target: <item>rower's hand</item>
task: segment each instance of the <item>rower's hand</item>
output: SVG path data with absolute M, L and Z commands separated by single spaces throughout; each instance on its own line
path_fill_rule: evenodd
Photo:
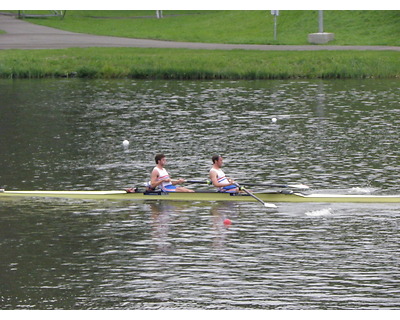
M 178 185 L 179 184 L 183 184 L 182 183 L 186 182 L 186 180 L 181 178 L 177 180 Z

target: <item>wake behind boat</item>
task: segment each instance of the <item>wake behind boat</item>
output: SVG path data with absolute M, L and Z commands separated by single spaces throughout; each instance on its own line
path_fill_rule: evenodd
M 175 201 L 232 201 L 255 202 L 258 200 L 246 193 L 230 193 L 203 191 L 198 191 L 191 193 L 169 192 L 153 191 L 155 192 L 128 192 L 123 190 L 105 191 L 9 191 L 0 189 L 0 198 L 11 197 L 40 197 L 85 199 L 124 200 L 153 200 L 158 201 L 162 200 Z M 306 202 L 333 203 L 400 203 L 400 195 L 342 194 L 328 194 L 295 192 L 288 190 L 283 191 L 269 192 L 255 192 L 252 194 L 261 200 L 270 203 L 289 202 L 308 203 Z

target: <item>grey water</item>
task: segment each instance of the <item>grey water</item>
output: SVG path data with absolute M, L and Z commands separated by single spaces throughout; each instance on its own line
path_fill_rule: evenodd
M 278 204 L 278 209 L 267 209 L 258 203 L 235 203 L 102 201 L 55 199 L 6 199 L 0 199 L 0 309 L 125 309 L 136 310 L 171 309 L 400 309 L 400 208 L 398 204 Z M 43 80 L 0 80 L 0 187 L 9 190 L 111 190 L 144 185 L 154 164 L 154 154 L 161 152 L 166 153 L 170 175 L 195 180 L 206 179 L 213 154 L 221 154 L 225 159 L 224 171 L 239 182 L 303 183 L 310 186 L 313 192 L 400 194 L 399 171 L 400 80 L 377 80 L 193 81 L 47 79 Z M 229 228 L 223 224 L 227 217 L 233 222 Z M 211 187 L 190 185 L 187 187 L 207 189 Z M 130 142 L 128 147 L 122 146 L 123 139 Z

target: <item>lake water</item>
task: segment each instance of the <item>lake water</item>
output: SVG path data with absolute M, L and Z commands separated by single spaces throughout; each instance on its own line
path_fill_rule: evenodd
M 175 203 L 41 199 L 20 199 L 0 201 L 0 309 L 333 309 L 400 309 L 400 208 L 398 204 L 279 204 L 276 210 L 267 210 L 258 203 Z M 222 154 L 225 159 L 225 173 L 241 182 L 305 183 L 316 192 L 342 192 L 400 194 L 399 162 L 400 80 L 182 81 L 92 80 L 66 79 L 62 80 L 0 80 L 0 188 L 11 190 L 109 190 L 141 185 L 148 179 L 157 152 L 166 153 L 171 176 L 198 180 L 207 178 L 213 154 Z M 229 229 L 222 224 L 226 217 L 233 221 Z M 131 142 L 127 149 L 121 143 L 126 139 Z

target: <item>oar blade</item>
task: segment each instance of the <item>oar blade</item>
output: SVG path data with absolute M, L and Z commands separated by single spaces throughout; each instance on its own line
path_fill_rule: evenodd
M 247 188 L 242 187 L 237 183 L 235 183 L 235 185 L 247 194 L 264 205 L 264 207 L 269 208 L 277 208 L 277 206 L 275 204 L 267 203 L 262 200 L 246 189 Z
M 302 184 L 294 184 L 292 185 L 293 184 L 289 185 L 286 187 L 297 189 L 310 189 L 310 187 L 306 185 Z

